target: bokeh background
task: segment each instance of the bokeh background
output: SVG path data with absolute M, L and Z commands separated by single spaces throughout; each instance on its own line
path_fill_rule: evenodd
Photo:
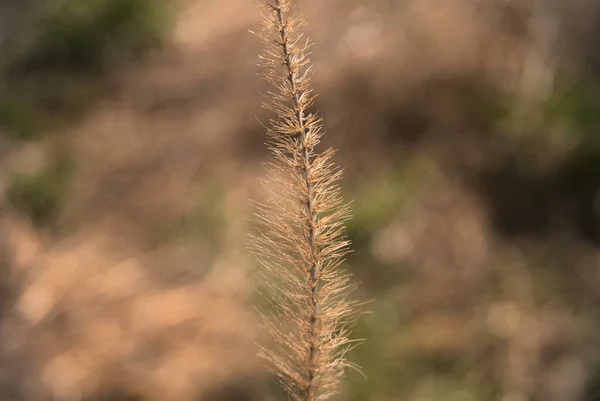
M 342 188 L 355 213 L 347 231 L 355 246 L 345 265 L 362 282 L 357 298 L 372 301 L 354 334 L 368 341 L 352 355 L 367 377 L 350 371 L 338 400 L 375 401 L 600 401 L 600 52 L 600 2 L 577 0 L 301 0 L 309 34 L 317 41 L 313 51 L 317 107 L 325 119 L 327 144 L 340 149 L 336 161 L 347 169 Z M 261 336 L 252 307 L 256 302 L 251 258 L 245 250 L 249 199 L 260 199 L 261 162 L 266 160 L 263 129 L 255 118 L 267 120 L 259 94 L 268 88 L 257 76 L 258 39 L 247 31 L 259 27 L 257 8 L 248 0 L 0 0 L 0 399 L 10 401 L 212 401 L 287 400 L 275 387 L 256 355 L 255 343 Z

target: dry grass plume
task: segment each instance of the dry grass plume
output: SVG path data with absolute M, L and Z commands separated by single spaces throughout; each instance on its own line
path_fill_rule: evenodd
M 258 205 L 254 221 L 258 225 L 251 239 L 251 249 L 257 257 L 262 279 L 262 292 L 270 306 L 261 312 L 262 322 L 272 341 L 261 347 L 260 353 L 267 361 L 283 387 L 294 400 L 313 401 L 327 400 L 335 393 L 346 368 L 355 366 L 346 359 L 346 352 L 355 344 L 349 338 L 350 324 L 357 315 L 358 304 L 348 298 L 354 287 L 351 276 L 339 268 L 349 250 L 349 241 L 344 237 L 345 222 L 350 216 L 349 206 L 342 200 L 337 182 L 343 173 L 332 161 L 335 150 L 331 148 L 319 153 L 315 149 L 323 135 L 321 118 L 309 110 L 315 98 L 309 85 L 311 70 L 308 50 L 312 43 L 298 31 L 305 24 L 292 0 L 272 0 L 261 3 L 263 28 L 261 36 L 266 49 L 259 59 L 264 77 L 275 89 L 267 93 L 264 107 L 276 114 L 267 127 L 267 144 L 271 152 L 271 160 L 266 164 L 267 176 L 263 183 L 268 192 L 267 201 Z

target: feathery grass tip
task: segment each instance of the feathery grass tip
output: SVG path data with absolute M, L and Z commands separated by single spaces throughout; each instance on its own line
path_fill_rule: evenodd
M 349 242 L 345 237 L 345 221 L 350 218 L 349 206 L 342 200 L 337 182 L 343 173 L 332 161 L 335 150 L 331 148 L 319 153 L 315 149 L 323 135 L 321 118 L 309 110 L 315 98 L 309 85 L 312 69 L 309 58 L 311 43 L 299 30 L 305 24 L 292 0 L 272 0 L 261 3 L 263 28 L 260 36 L 266 49 L 259 58 L 263 76 L 275 88 L 267 93 L 265 107 L 276 115 L 267 126 L 267 144 L 272 157 L 266 165 L 267 177 L 263 182 L 268 192 L 266 202 L 257 205 L 254 220 L 256 228 L 250 238 L 250 247 L 257 258 L 262 280 L 263 293 L 270 307 L 261 312 L 262 324 L 273 341 L 260 347 L 260 355 L 266 360 L 282 386 L 294 400 L 319 401 L 328 399 L 338 391 L 338 384 L 346 368 L 357 367 L 346 359 L 347 351 L 356 343 L 349 339 L 350 325 L 357 315 L 358 304 L 348 298 L 355 286 L 350 275 L 340 268 L 349 250 Z

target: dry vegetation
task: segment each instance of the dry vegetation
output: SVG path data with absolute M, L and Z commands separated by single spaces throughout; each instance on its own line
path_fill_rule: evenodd
M 275 114 L 267 131 L 269 149 L 273 155 L 264 184 L 269 193 L 266 203 L 258 205 L 256 220 L 258 228 L 251 238 L 252 249 L 258 258 L 264 292 L 272 309 L 261 313 L 264 328 L 274 340 L 261 347 L 261 355 L 270 363 L 282 386 L 293 399 L 310 401 L 325 400 L 338 393 L 339 381 L 347 368 L 356 366 L 345 358 L 352 346 L 349 324 L 357 314 L 357 304 L 349 299 L 354 286 L 351 276 L 340 269 L 349 250 L 349 244 L 344 235 L 344 222 L 350 218 L 350 209 L 342 200 L 337 182 L 342 176 L 332 159 L 335 151 L 332 147 L 319 154 L 315 148 L 323 136 L 322 119 L 310 111 L 316 98 L 310 87 L 311 67 L 308 53 L 311 43 L 300 31 L 304 24 L 296 3 L 285 0 L 264 3 L 262 40 L 266 48 L 260 62 L 265 78 L 276 90 L 267 94 L 266 108 Z
M 377 299 L 353 336 L 369 340 L 352 352 L 349 359 L 361 365 L 368 379 L 350 370 L 337 399 L 358 400 L 598 400 L 599 354 L 597 248 L 600 236 L 597 208 L 599 156 L 594 40 L 595 5 L 584 1 L 557 2 L 563 31 L 556 56 L 541 65 L 556 65 L 555 91 L 542 104 L 534 122 L 518 121 L 529 112 L 514 111 L 516 89 L 523 88 L 523 63 L 539 45 L 527 24 L 533 1 L 418 0 L 414 1 L 304 0 L 301 8 L 307 19 L 306 33 L 319 39 L 311 57 L 317 72 L 313 83 L 327 134 L 322 145 L 340 149 L 335 161 L 345 167 L 344 198 L 354 200 L 347 233 L 354 250 L 344 265 L 360 282 L 357 299 Z M 0 137 L 0 159 L 3 323 L 0 329 L 0 390 L 6 398 L 19 401 L 56 400 L 283 400 L 256 356 L 255 341 L 264 339 L 250 306 L 261 301 L 253 298 L 244 217 L 251 215 L 248 199 L 262 199 L 260 162 L 267 158 L 263 130 L 253 116 L 267 122 L 270 115 L 258 111 L 259 93 L 267 90 L 255 76 L 261 43 L 246 31 L 257 26 L 256 10 L 251 2 L 188 1 L 165 45 L 137 62 L 120 65 L 105 74 L 101 92 L 78 118 L 44 132 L 34 140 L 10 130 L 37 131 L 38 127 L 11 102 L 3 111 L 11 123 Z M 18 199 L 39 199 L 38 192 L 58 208 L 36 224 Z M 67 154 L 69 168 L 56 175 L 53 166 Z M 10 196 L 16 177 L 21 177 L 17 198 Z M 48 180 L 67 185 L 57 192 Z M 72 85 L 88 94 L 89 86 Z

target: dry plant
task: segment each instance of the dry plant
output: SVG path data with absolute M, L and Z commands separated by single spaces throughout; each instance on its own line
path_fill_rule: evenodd
M 315 97 L 309 86 L 311 69 L 308 50 L 312 43 L 299 32 L 304 23 L 292 0 L 272 0 L 261 3 L 263 28 L 261 36 L 266 49 L 260 60 L 263 76 L 276 89 L 267 93 L 264 107 L 276 114 L 267 128 L 267 144 L 273 156 L 266 166 L 268 178 L 263 181 L 268 193 L 266 202 L 258 205 L 254 220 L 257 226 L 250 242 L 252 251 L 257 257 L 262 279 L 262 293 L 268 301 L 269 310 L 260 312 L 264 327 L 273 341 L 260 348 L 260 355 L 266 359 L 282 386 L 294 400 L 314 401 L 326 400 L 337 392 L 338 384 L 346 368 L 356 366 L 346 359 L 346 353 L 356 342 L 349 339 L 351 324 L 358 315 L 358 304 L 348 298 L 355 287 L 350 276 L 339 268 L 349 250 L 349 241 L 344 237 L 345 222 L 350 216 L 349 206 L 342 201 L 337 183 L 343 173 L 332 161 L 335 150 L 331 148 L 317 154 L 315 148 L 322 135 L 322 119 L 309 111 Z

